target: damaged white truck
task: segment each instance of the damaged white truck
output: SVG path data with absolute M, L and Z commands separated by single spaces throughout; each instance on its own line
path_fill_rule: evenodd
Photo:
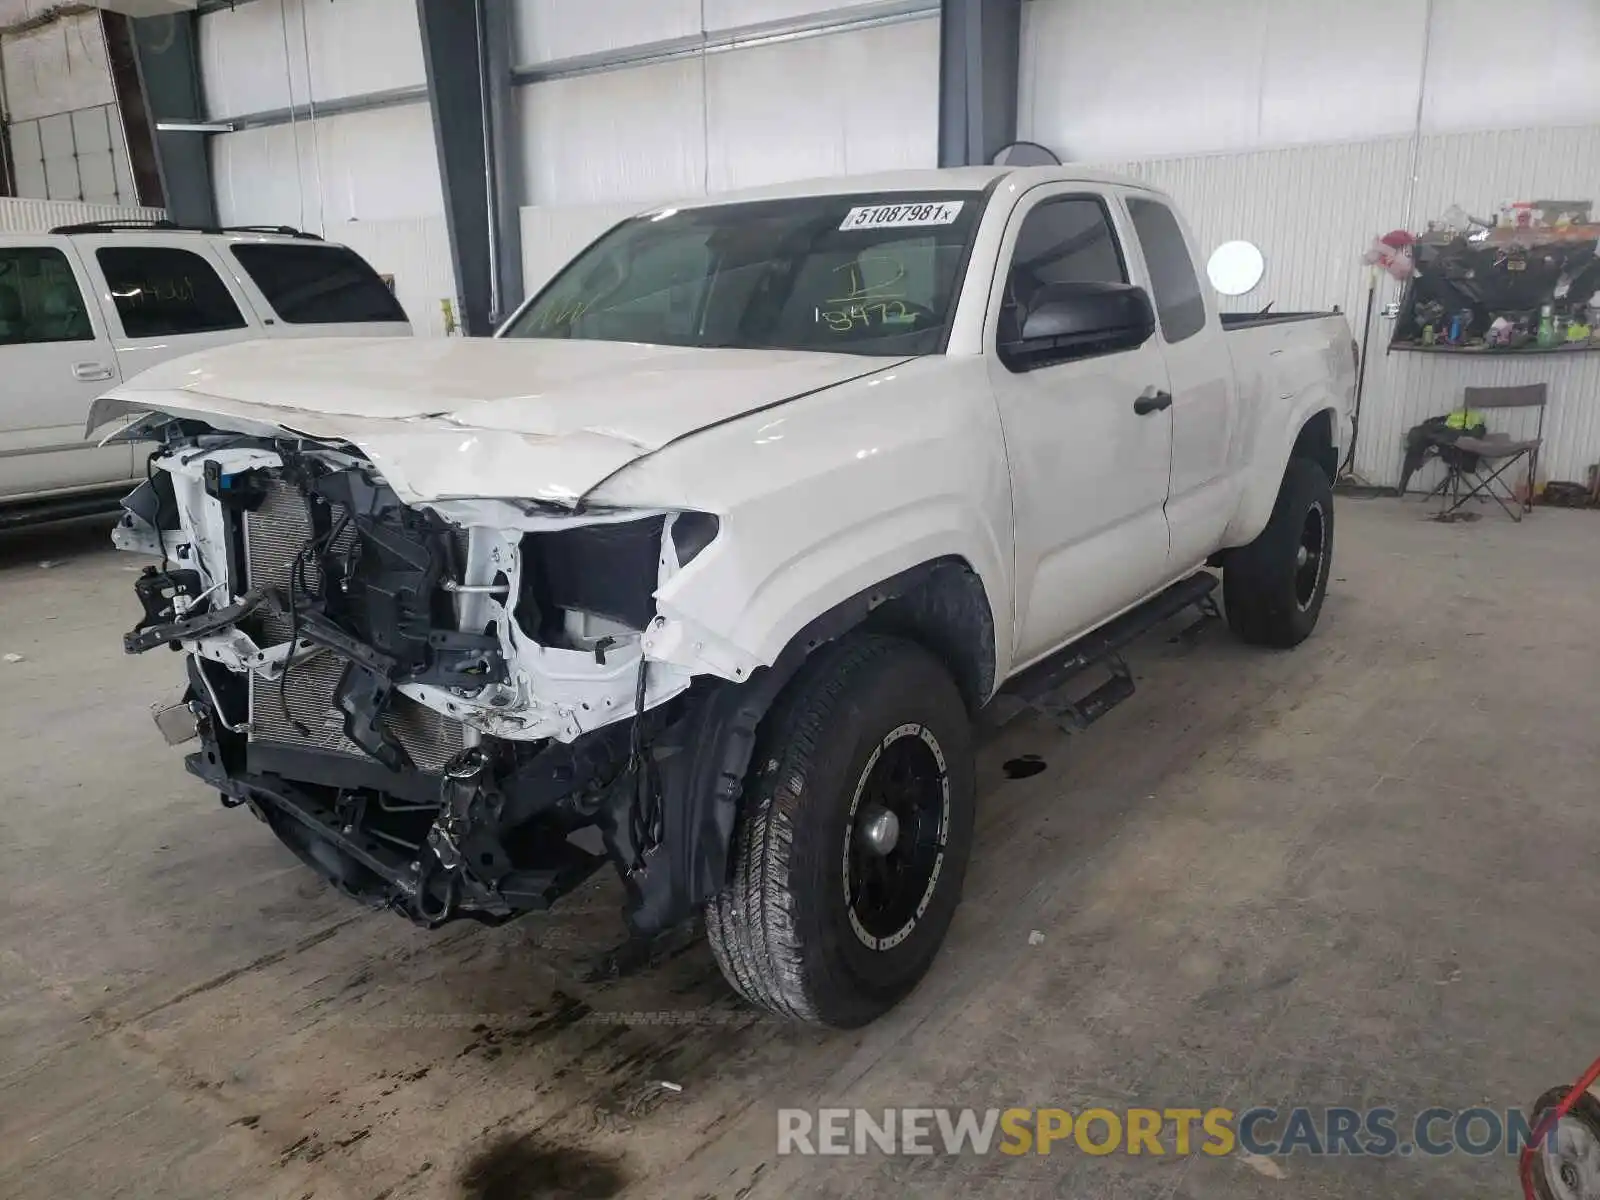
M 840 1027 L 866 1023 L 904 997 L 928 969 L 958 904 L 975 818 L 972 718 L 1004 688 L 1079 726 L 1133 691 L 1116 650 L 1185 604 L 1207 605 L 1220 566 L 1229 625 L 1249 642 L 1289 648 L 1309 634 L 1323 605 L 1333 541 L 1331 482 L 1348 435 L 1354 364 L 1349 329 L 1337 313 L 1222 318 L 1169 200 L 1139 183 L 1059 168 L 976 168 L 808 183 L 649 211 L 602 235 L 488 341 L 345 339 L 227 346 L 155 367 L 100 400 L 91 424 L 133 413 L 119 439 L 155 443 L 149 481 L 127 499 L 118 544 L 160 558 L 136 583 L 144 611 L 125 648 L 182 651 L 188 691 L 159 718 L 172 740 L 200 739 L 186 766 L 232 806 L 245 806 L 341 890 L 432 925 L 462 916 L 492 921 L 548 906 L 608 861 L 622 877 L 626 923 L 637 944 L 703 916 L 718 961 L 736 990 L 776 1013 Z M 1061 683 L 1093 667 L 1110 669 L 1086 699 L 1062 701 Z

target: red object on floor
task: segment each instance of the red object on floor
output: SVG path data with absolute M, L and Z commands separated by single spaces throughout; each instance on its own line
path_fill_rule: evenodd
M 1519 1176 L 1525 1200 L 1537 1200 L 1533 1190 L 1533 1164 L 1537 1148 L 1544 1138 L 1570 1110 L 1574 1104 L 1600 1076 L 1600 1059 L 1596 1059 L 1568 1092 L 1559 1105 L 1545 1114 L 1534 1127 L 1529 1144 L 1522 1149 L 1519 1156 Z

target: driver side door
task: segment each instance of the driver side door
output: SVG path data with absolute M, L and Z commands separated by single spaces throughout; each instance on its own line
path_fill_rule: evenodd
M 1022 668 L 1143 599 L 1168 581 L 1168 527 L 1165 513 L 1172 448 L 1170 386 L 1158 338 L 1136 346 L 1016 370 L 1000 359 L 999 341 L 1016 336 L 1031 296 L 1043 285 L 1077 283 L 1145 283 L 1131 276 L 1125 215 L 1116 199 L 1069 185 L 1040 187 L 1024 195 L 1008 221 L 990 311 L 988 373 L 999 410 L 1011 472 L 1015 538 L 1015 664 Z

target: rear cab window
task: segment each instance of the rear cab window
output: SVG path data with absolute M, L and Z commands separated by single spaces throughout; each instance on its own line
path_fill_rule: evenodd
M 316 243 L 297 244 L 234 242 L 231 253 L 282 321 L 288 324 L 406 323 L 408 317 L 384 280 L 359 255 L 345 247 Z
M 1169 345 L 1176 344 L 1200 331 L 1206 320 L 1205 304 L 1190 251 L 1176 217 L 1164 203 L 1145 198 L 1129 197 L 1127 206 L 1146 261 L 1163 336 Z
M 124 333 L 130 339 L 198 334 L 247 328 L 247 323 L 223 280 L 209 261 L 198 254 L 175 246 L 103 246 L 94 253 L 105 278 Z
M 95 340 L 95 333 L 83 295 L 66 254 L 54 247 L 0 247 L 0 346 Z

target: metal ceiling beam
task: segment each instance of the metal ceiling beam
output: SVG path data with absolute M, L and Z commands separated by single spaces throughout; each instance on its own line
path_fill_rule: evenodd
M 534 64 L 516 66 L 511 72 L 512 82 L 519 86 L 687 59 L 702 56 L 935 17 L 940 13 L 940 0 L 880 0 L 831 10 L 800 18 L 759 23 Z
M 513 164 L 510 88 L 510 0 L 417 0 L 429 99 L 463 325 L 468 335 L 485 336 L 516 307 L 522 297 L 520 211 L 509 180 Z
M 225 116 L 206 118 L 212 123 L 233 126 L 227 132 L 275 126 L 328 117 L 422 103 L 429 99 L 428 89 L 421 84 L 353 96 L 315 101 L 314 106 L 308 102 L 236 116 Z
M 998 151 L 1016 140 L 1021 21 L 1021 0 L 942 0 L 939 135 L 939 166 L 987 165 Z

